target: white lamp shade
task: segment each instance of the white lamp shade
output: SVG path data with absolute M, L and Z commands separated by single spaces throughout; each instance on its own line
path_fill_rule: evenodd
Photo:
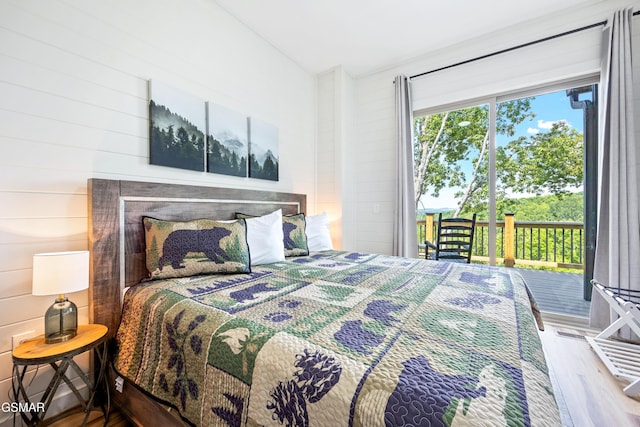
M 33 255 L 33 270 L 32 295 L 47 295 L 64 294 L 83 290 L 88 288 L 89 278 L 89 251 L 70 251 L 68 252 L 42 253 Z

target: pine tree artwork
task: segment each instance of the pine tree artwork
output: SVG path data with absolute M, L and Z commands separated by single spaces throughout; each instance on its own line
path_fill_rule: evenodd
M 150 85 L 149 115 L 150 119 L 150 163 L 154 165 L 166 166 L 199 171 L 204 171 L 205 159 L 204 155 L 206 122 L 205 107 L 205 101 L 160 82 L 154 80 Z
M 248 176 L 248 166 L 247 162 L 249 149 L 248 138 L 248 118 L 240 113 L 208 101 L 207 115 L 208 119 L 207 150 L 207 172 L 243 177 Z
M 273 125 L 250 117 L 249 122 L 250 126 L 249 139 L 249 177 L 277 181 L 279 180 L 279 162 L 278 139 L 278 129 Z

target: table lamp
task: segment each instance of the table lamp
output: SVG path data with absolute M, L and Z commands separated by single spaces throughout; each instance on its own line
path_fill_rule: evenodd
M 77 306 L 66 298 L 64 294 L 87 289 L 89 280 L 89 251 L 70 251 L 66 252 L 41 253 L 33 255 L 33 272 L 32 295 L 59 295 L 54 303 L 50 306 L 45 315 L 45 342 L 49 344 L 66 341 L 77 335 Z

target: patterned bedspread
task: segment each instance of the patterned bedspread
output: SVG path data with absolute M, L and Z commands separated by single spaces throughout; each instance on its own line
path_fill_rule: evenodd
M 532 311 L 533 302 L 519 273 L 506 269 L 330 250 L 254 268 L 251 274 L 204 276 L 147 282 L 131 288 L 125 296 L 122 322 L 117 334 L 118 351 L 114 363 L 116 370 L 144 390 L 178 408 L 182 416 L 194 425 L 247 426 L 265 425 L 328 426 L 498 426 L 561 425 Z

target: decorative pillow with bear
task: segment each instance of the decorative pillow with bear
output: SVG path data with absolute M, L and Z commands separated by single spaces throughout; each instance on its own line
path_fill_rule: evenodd
M 308 243 L 305 229 L 306 227 L 305 215 L 302 213 L 292 215 L 287 215 L 282 217 L 284 240 L 285 256 L 304 256 L 309 255 Z
M 297 256 L 305 256 L 309 254 L 306 232 L 305 231 L 306 226 L 305 217 L 303 213 L 291 215 L 283 215 L 282 220 L 284 252 L 286 257 Z M 236 213 L 236 218 L 251 218 L 256 216 L 240 213 Z
M 193 276 L 203 274 L 224 273 L 228 274 L 241 273 L 250 273 L 250 257 L 247 237 L 246 224 L 244 220 L 229 221 L 219 221 L 204 219 L 180 222 L 160 220 L 144 216 L 143 221 L 145 233 L 146 255 L 146 266 L 152 279 L 156 279 Z

